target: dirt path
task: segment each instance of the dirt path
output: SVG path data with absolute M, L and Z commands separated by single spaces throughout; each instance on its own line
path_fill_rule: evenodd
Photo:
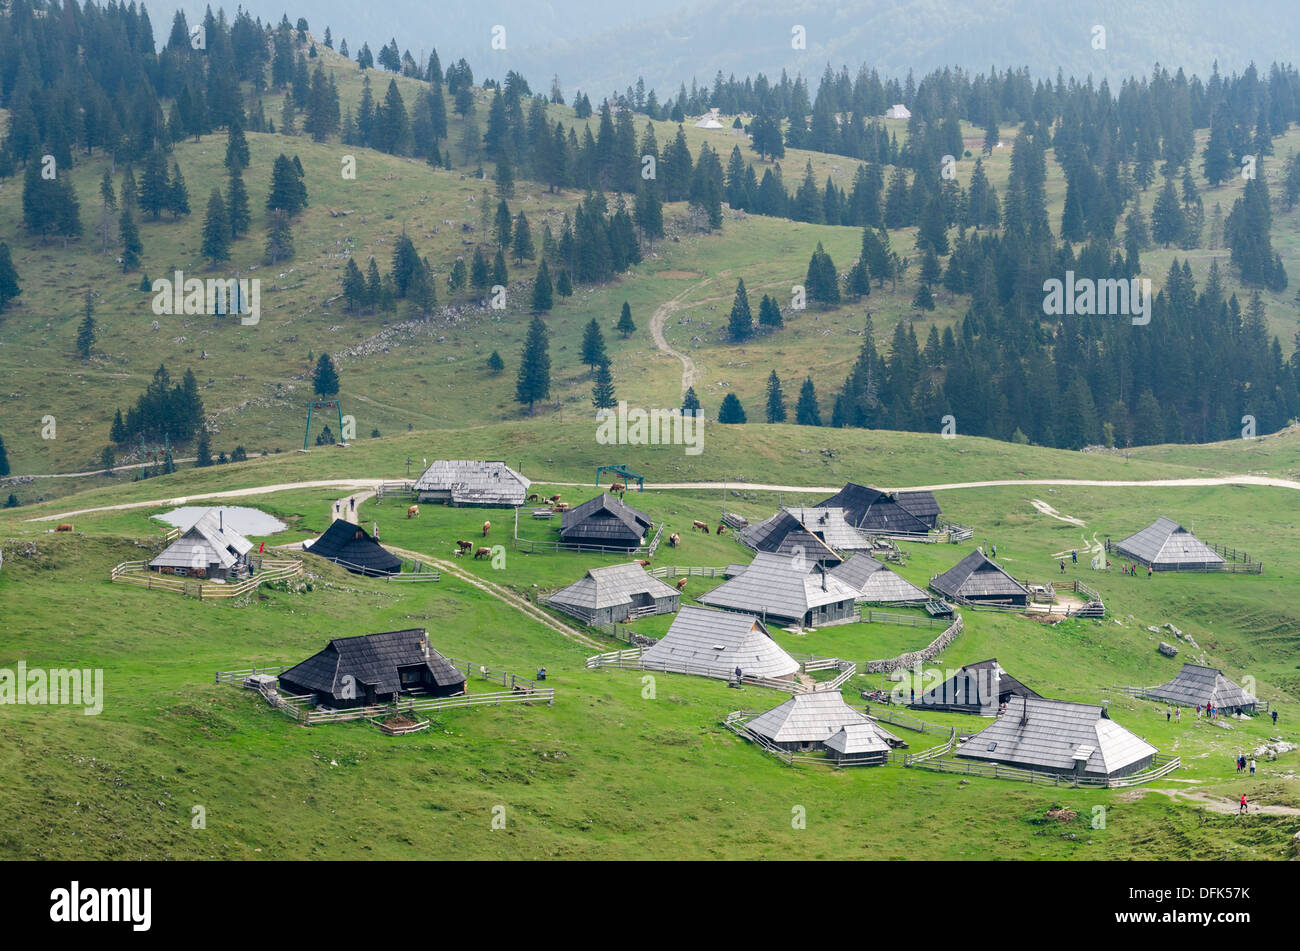
M 1218 814 L 1231 815 L 1239 814 L 1239 804 L 1237 800 L 1214 796 L 1207 792 L 1194 790 L 1168 789 L 1148 789 L 1143 792 L 1156 792 L 1167 796 L 1174 801 L 1187 800 Z M 1252 802 L 1248 798 L 1248 814 L 1300 816 L 1300 808 L 1282 805 Z
M 680 361 L 683 367 L 681 389 L 683 398 L 689 387 L 693 386 L 696 379 L 696 367 L 691 357 L 672 348 L 667 342 L 664 330 L 667 319 L 683 308 L 685 298 L 701 287 L 706 286 L 712 279 L 706 279 L 699 284 L 684 290 L 658 306 L 652 315 L 650 325 L 650 333 L 657 348 L 662 352 Z
M 1039 499 L 1031 499 L 1030 501 L 1034 508 L 1041 513 L 1070 524 L 1080 527 L 1085 527 L 1085 523 L 1083 520 L 1073 517 L 1061 515 L 1053 506 Z
M 533 603 L 519 596 L 508 589 L 474 575 L 452 561 L 431 556 L 425 553 L 404 549 L 389 545 L 390 550 L 400 555 L 434 565 L 438 569 L 485 592 L 581 646 L 599 651 L 604 650 L 607 646 L 555 619 Z
M 341 518 L 353 524 L 359 524 L 357 510 L 362 503 L 375 495 L 375 491 L 368 491 L 360 493 L 353 493 L 338 500 L 333 503 L 331 515 L 332 519 L 337 519 Z

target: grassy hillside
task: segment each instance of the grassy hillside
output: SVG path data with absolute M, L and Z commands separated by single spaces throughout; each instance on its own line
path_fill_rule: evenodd
M 107 696 L 100 716 L 60 707 L 5 706 L 0 723 L 0 766 L 11 779 L 0 799 L 0 856 L 22 858 L 337 858 L 341 857 L 784 858 L 1285 858 L 1294 856 L 1294 815 L 1218 815 L 1182 794 L 1300 807 L 1294 779 L 1300 752 L 1265 761 L 1254 779 L 1236 779 L 1231 758 L 1274 734 L 1295 741 L 1300 695 L 1295 656 L 1297 553 L 1291 491 L 1265 488 L 1006 487 L 939 492 L 945 514 L 976 528 L 974 543 L 997 543 L 1000 560 L 1020 578 L 1058 578 L 1057 555 L 1096 537 L 1122 537 L 1162 513 L 1192 525 L 1203 538 L 1247 549 L 1266 564 L 1263 576 L 1130 577 L 1069 567 L 1105 597 L 1109 619 L 1048 625 L 1013 616 L 966 611 L 967 630 L 938 660 L 943 669 L 990 657 L 1046 696 L 1095 702 L 1108 698 L 1115 720 L 1184 760 L 1184 770 L 1138 791 L 1081 791 L 935 774 L 894 766 L 833 773 L 786 767 L 728 733 L 719 722 L 730 709 L 774 707 L 783 694 L 671 674 L 655 675 L 651 700 L 637 671 L 583 669 L 586 649 L 449 573 L 437 584 L 403 585 L 359 579 L 309 557 L 310 591 L 269 590 L 242 603 L 207 603 L 107 582 L 108 567 L 161 547 L 160 505 L 80 515 L 70 536 L 22 516 L 280 482 L 399 474 L 414 435 L 303 455 L 293 454 L 81 493 L 19 513 L 3 525 L 0 613 L 7 621 L 0 667 L 101 667 Z M 212 684 L 214 669 L 299 661 L 334 636 L 424 626 L 444 654 L 527 674 L 544 664 L 558 693 L 555 706 L 468 709 L 440 715 L 429 732 L 393 739 L 359 723 L 299 728 L 247 691 Z M 816 433 L 856 444 L 835 457 L 776 450 L 781 429 L 747 425 L 710 444 L 765 479 L 922 483 L 952 468 L 952 447 L 916 434 Z M 1282 713 L 1276 729 L 1263 719 L 1214 726 L 1190 716 L 1167 726 L 1162 706 L 1107 692 L 1112 685 L 1159 683 L 1196 653 L 1186 642 L 1176 661 L 1159 656 L 1151 627 L 1168 621 L 1195 637 L 1207 660 L 1238 680 L 1249 676 Z M 585 477 L 588 448 L 571 434 L 576 424 L 490 427 L 451 435 L 417 434 L 430 454 L 453 445 L 473 454 L 552 459 L 535 478 Z M 362 523 L 377 522 L 384 542 L 443 559 L 488 516 L 493 543 L 508 543 L 510 513 L 425 505 L 418 521 L 404 519 L 404 502 L 360 505 Z M 718 565 L 746 557 L 732 539 L 688 534 L 689 519 L 716 517 L 720 491 L 649 491 L 628 498 L 684 535 L 681 549 L 660 549 L 659 563 Z M 457 567 L 536 600 L 609 558 L 509 552 L 503 569 L 467 560 Z M 923 645 L 933 633 L 889 625 L 854 625 L 779 638 L 789 649 L 840 654 L 857 660 Z M 267 545 L 293 544 L 328 525 L 330 502 L 345 490 L 305 487 L 238 500 L 276 514 L 290 525 Z M 960 474 L 1059 473 L 1061 453 L 967 439 Z M 960 558 L 966 547 L 907 545 L 902 575 L 919 585 Z M 754 518 L 772 511 L 776 494 L 743 490 L 726 504 Z M 1188 471 L 1190 465 L 1132 459 L 1127 468 L 1150 475 Z M 627 456 L 656 479 L 666 469 L 660 448 Z M 893 686 L 877 676 L 854 678 L 844 692 L 852 703 L 860 689 Z M 1082 529 L 1035 511 L 1033 498 L 1086 523 Z M 1071 457 L 1098 472 L 1122 462 L 1074 453 Z M 1045 815 L 1058 804 L 1079 814 L 1063 824 Z M 904 732 L 914 751 L 930 745 L 933 737 Z M 206 809 L 207 829 L 191 828 L 192 808 Z M 491 829 L 496 806 L 505 806 L 506 829 Z M 794 808 L 807 810 L 807 828 L 790 826 Z M 588 489 L 557 487 L 568 499 L 586 499 Z M 1105 806 L 1105 828 L 1092 828 L 1095 806 Z M 692 578 L 688 599 L 706 590 Z

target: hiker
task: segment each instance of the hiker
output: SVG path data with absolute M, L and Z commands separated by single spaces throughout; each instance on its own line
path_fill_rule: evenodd
M 1239 814 L 1243 812 L 1248 812 L 1247 796 L 1243 793 L 1240 798 L 1239 810 Z
M 351 510 L 355 512 L 355 497 L 350 497 L 349 501 Z
M 1072 550 L 1071 554 L 1072 556 L 1072 563 L 1077 565 L 1078 559 L 1077 554 L 1077 550 Z
M 1200 704 L 1197 704 L 1196 715 L 1198 720 L 1201 718 L 1202 708 Z
M 1256 770 L 1256 759 L 1252 756 L 1249 761 L 1249 774 L 1254 777 Z
M 545 666 L 538 668 L 536 680 L 540 681 L 545 681 L 547 674 Z
M 1168 706 L 1166 708 L 1166 717 L 1167 723 L 1171 721 L 1172 715 L 1172 708 Z
M 1181 706 L 1175 709 L 1175 721 L 1181 724 Z
M 1147 575 L 1149 579 L 1153 576 L 1153 567 L 1150 565 L 1148 565 L 1148 571 Z
M 737 666 L 734 671 L 734 675 L 736 683 L 742 683 L 743 677 L 741 666 Z
M 1277 721 L 1277 717 L 1278 715 L 1276 710 L 1272 710 L 1271 714 L 1273 725 L 1276 725 Z
M 996 543 L 991 547 L 992 557 L 996 559 L 997 553 Z
M 1060 573 L 1063 574 L 1065 573 L 1065 563 L 1063 557 L 1060 561 Z

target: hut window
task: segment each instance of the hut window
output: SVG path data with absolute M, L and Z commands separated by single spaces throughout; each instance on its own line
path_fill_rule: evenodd
M 988 751 L 992 752 L 996 750 L 997 745 L 996 741 L 989 743 L 988 747 Z

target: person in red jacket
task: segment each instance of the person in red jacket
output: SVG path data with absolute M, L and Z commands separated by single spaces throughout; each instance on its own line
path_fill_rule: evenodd
M 1239 810 L 1239 814 L 1243 812 L 1248 812 L 1247 796 L 1243 793 L 1240 798 Z

